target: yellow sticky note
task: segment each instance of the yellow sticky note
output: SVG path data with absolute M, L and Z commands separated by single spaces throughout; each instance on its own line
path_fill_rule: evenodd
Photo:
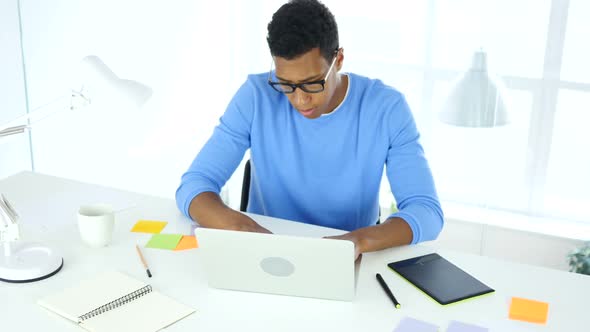
M 162 221 L 139 220 L 133 227 L 130 232 L 151 233 L 160 233 L 165 226 L 166 226 L 168 222 Z
M 547 320 L 549 304 L 545 302 L 538 301 L 515 297 L 513 297 L 511 303 L 509 313 L 509 318 L 511 319 L 544 324 Z
M 176 251 L 189 249 L 193 249 L 198 247 L 197 241 L 195 236 L 183 236 L 177 246 L 174 250 Z

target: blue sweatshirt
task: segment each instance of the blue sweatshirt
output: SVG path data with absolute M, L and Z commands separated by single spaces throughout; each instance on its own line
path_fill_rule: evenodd
M 178 207 L 187 217 L 191 200 L 202 192 L 218 193 L 242 160 L 246 150 L 250 148 L 251 162 L 251 179 L 248 212 L 351 231 L 363 227 L 375 224 L 378 219 L 378 194 L 384 166 L 399 211 L 391 215 L 404 219 L 413 231 L 413 243 L 435 239 L 443 227 L 443 214 L 438 200 L 432 175 L 419 140 L 419 133 L 403 94 L 379 81 L 348 73 L 349 83 L 347 93 L 340 105 L 332 112 L 315 119 L 307 119 L 293 108 L 285 95 L 272 89 L 267 83 L 268 74 L 251 75 L 233 97 L 212 136 L 204 146 L 182 178 L 176 197 Z

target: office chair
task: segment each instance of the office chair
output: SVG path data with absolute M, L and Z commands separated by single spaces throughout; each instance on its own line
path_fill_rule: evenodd
M 241 197 L 240 207 L 240 211 L 245 212 L 246 212 L 248 204 L 249 198 L 249 189 L 250 185 L 251 169 L 250 160 L 247 160 L 246 164 L 245 165 L 243 179 Z

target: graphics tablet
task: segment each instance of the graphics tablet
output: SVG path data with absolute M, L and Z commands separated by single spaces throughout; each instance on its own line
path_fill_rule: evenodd
M 429 254 L 396 262 L 389 263 L 388 267 L 399 274 L 404 278 L 442 305 L 453 303 L 466 299 L 493 292 L 494 290 L 436 253 Z

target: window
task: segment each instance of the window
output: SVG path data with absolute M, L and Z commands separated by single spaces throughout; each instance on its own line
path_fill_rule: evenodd
M 590 93 L 570 90 L 560 90 L 558 98 L 557 109 L 554 124 L 550 156 L 547 173 L 547 179 L 544 190 L 543 214 L 559 217 L 564 217 L 572 219 L 587 220 L 590 214 L 588 211 L 590 204 L 590 155 L 588 151 L 590 143 L 590 131 L 587 127 L 590 123 Z
M 582 0 L 566 2 L 556 0 L 534 1 L 471 1 L 447 0 L 417 2 L 408 11 L 404 2 L 395 2 L 396 14 L 384 19 L 382 14 L 375 18 L 361 10 L 350 10 L 351 19 L 343 21 L 356 33 L 350 41 L 349 49 L 356 49 L 358 44 L 363 46 L 356 59 L 346 58 L 349 70 L 380 78 L 405 93 L 416 117 L 442 200 L 527 214 L 570 219 L 582 221 L 590 219 L 590 194 L 584 189 L 590 187 L 590 160 L 575 146 L 590 142 L 589 131 L 583 129 L 590 121 L 590 75 L 590 67 L 585 64 L 590 55 L 590 48 L 585 47 L 590 25 L 584 18 L 590 13 L 590 4 Z M 436 116 L 447 95 L 454 80 L 469 66 L 471 54 L 481 48 L 488 53 L 488 68 L 504 85 L 504 94 L 511 116 L 511 125 L 495 128 L 459 128 L 440 123 Z M 353 25 L 354 17 L 364 15 L 364 24 Z M 400 46 L 380 47 L 384 40 Z M 574 90 L 559 90 L 560 85 Z M 378 7 L 368 5 L 374 13 Z M 392 54 L 382 59 L 377 55 Z M 408 23 L 407 17 L 416 18 Z M 561 71 L 563 78 L 555 75 Z
M 590 2 L 586 0 L 569 0 L 570 6 L 567 19 L 567 32 L 565 38 L 565 42 L 563 50 L 563 63 L 561 73 L 561 80 L 590 84 L 590 67 L 587 60 L 590 59 L 590 48 L 588 41 L 590 34 L 590 22 L 587 18 L 590 13 Z M 588 91 L 588 85 L 585 90 Z
M 389 1 L 367 0 L 360 3 L 325 0 L 325 4 L 332 10 L 339 24 L 341 44 L 345 51 L 345 62 L 343 70 L 381 79 L 404 93 L 414 113 L 426 152 L 434 173 L 441 200 L 537 216 L 554 217 L 586 222 L 590 220 L 590 156 L 586 151 L 590 138 L 590 68 L 587 64 L 590 54 L 587 40 L 590 33 L 590 2 L 583 0 L 453 0 Z M 503 84 L 511 119 L 510 125 L 496 128 L 462 128 L 445 125 L 438 121 L 437 114 L 456 78 L 469 67 L 473 53 L 480 49 L 486 50 L 490 72 Z M 276 9 L 281 3 L 267 0 L 266 5 Z M 391 194 L 386 184 L 381 195 Z

